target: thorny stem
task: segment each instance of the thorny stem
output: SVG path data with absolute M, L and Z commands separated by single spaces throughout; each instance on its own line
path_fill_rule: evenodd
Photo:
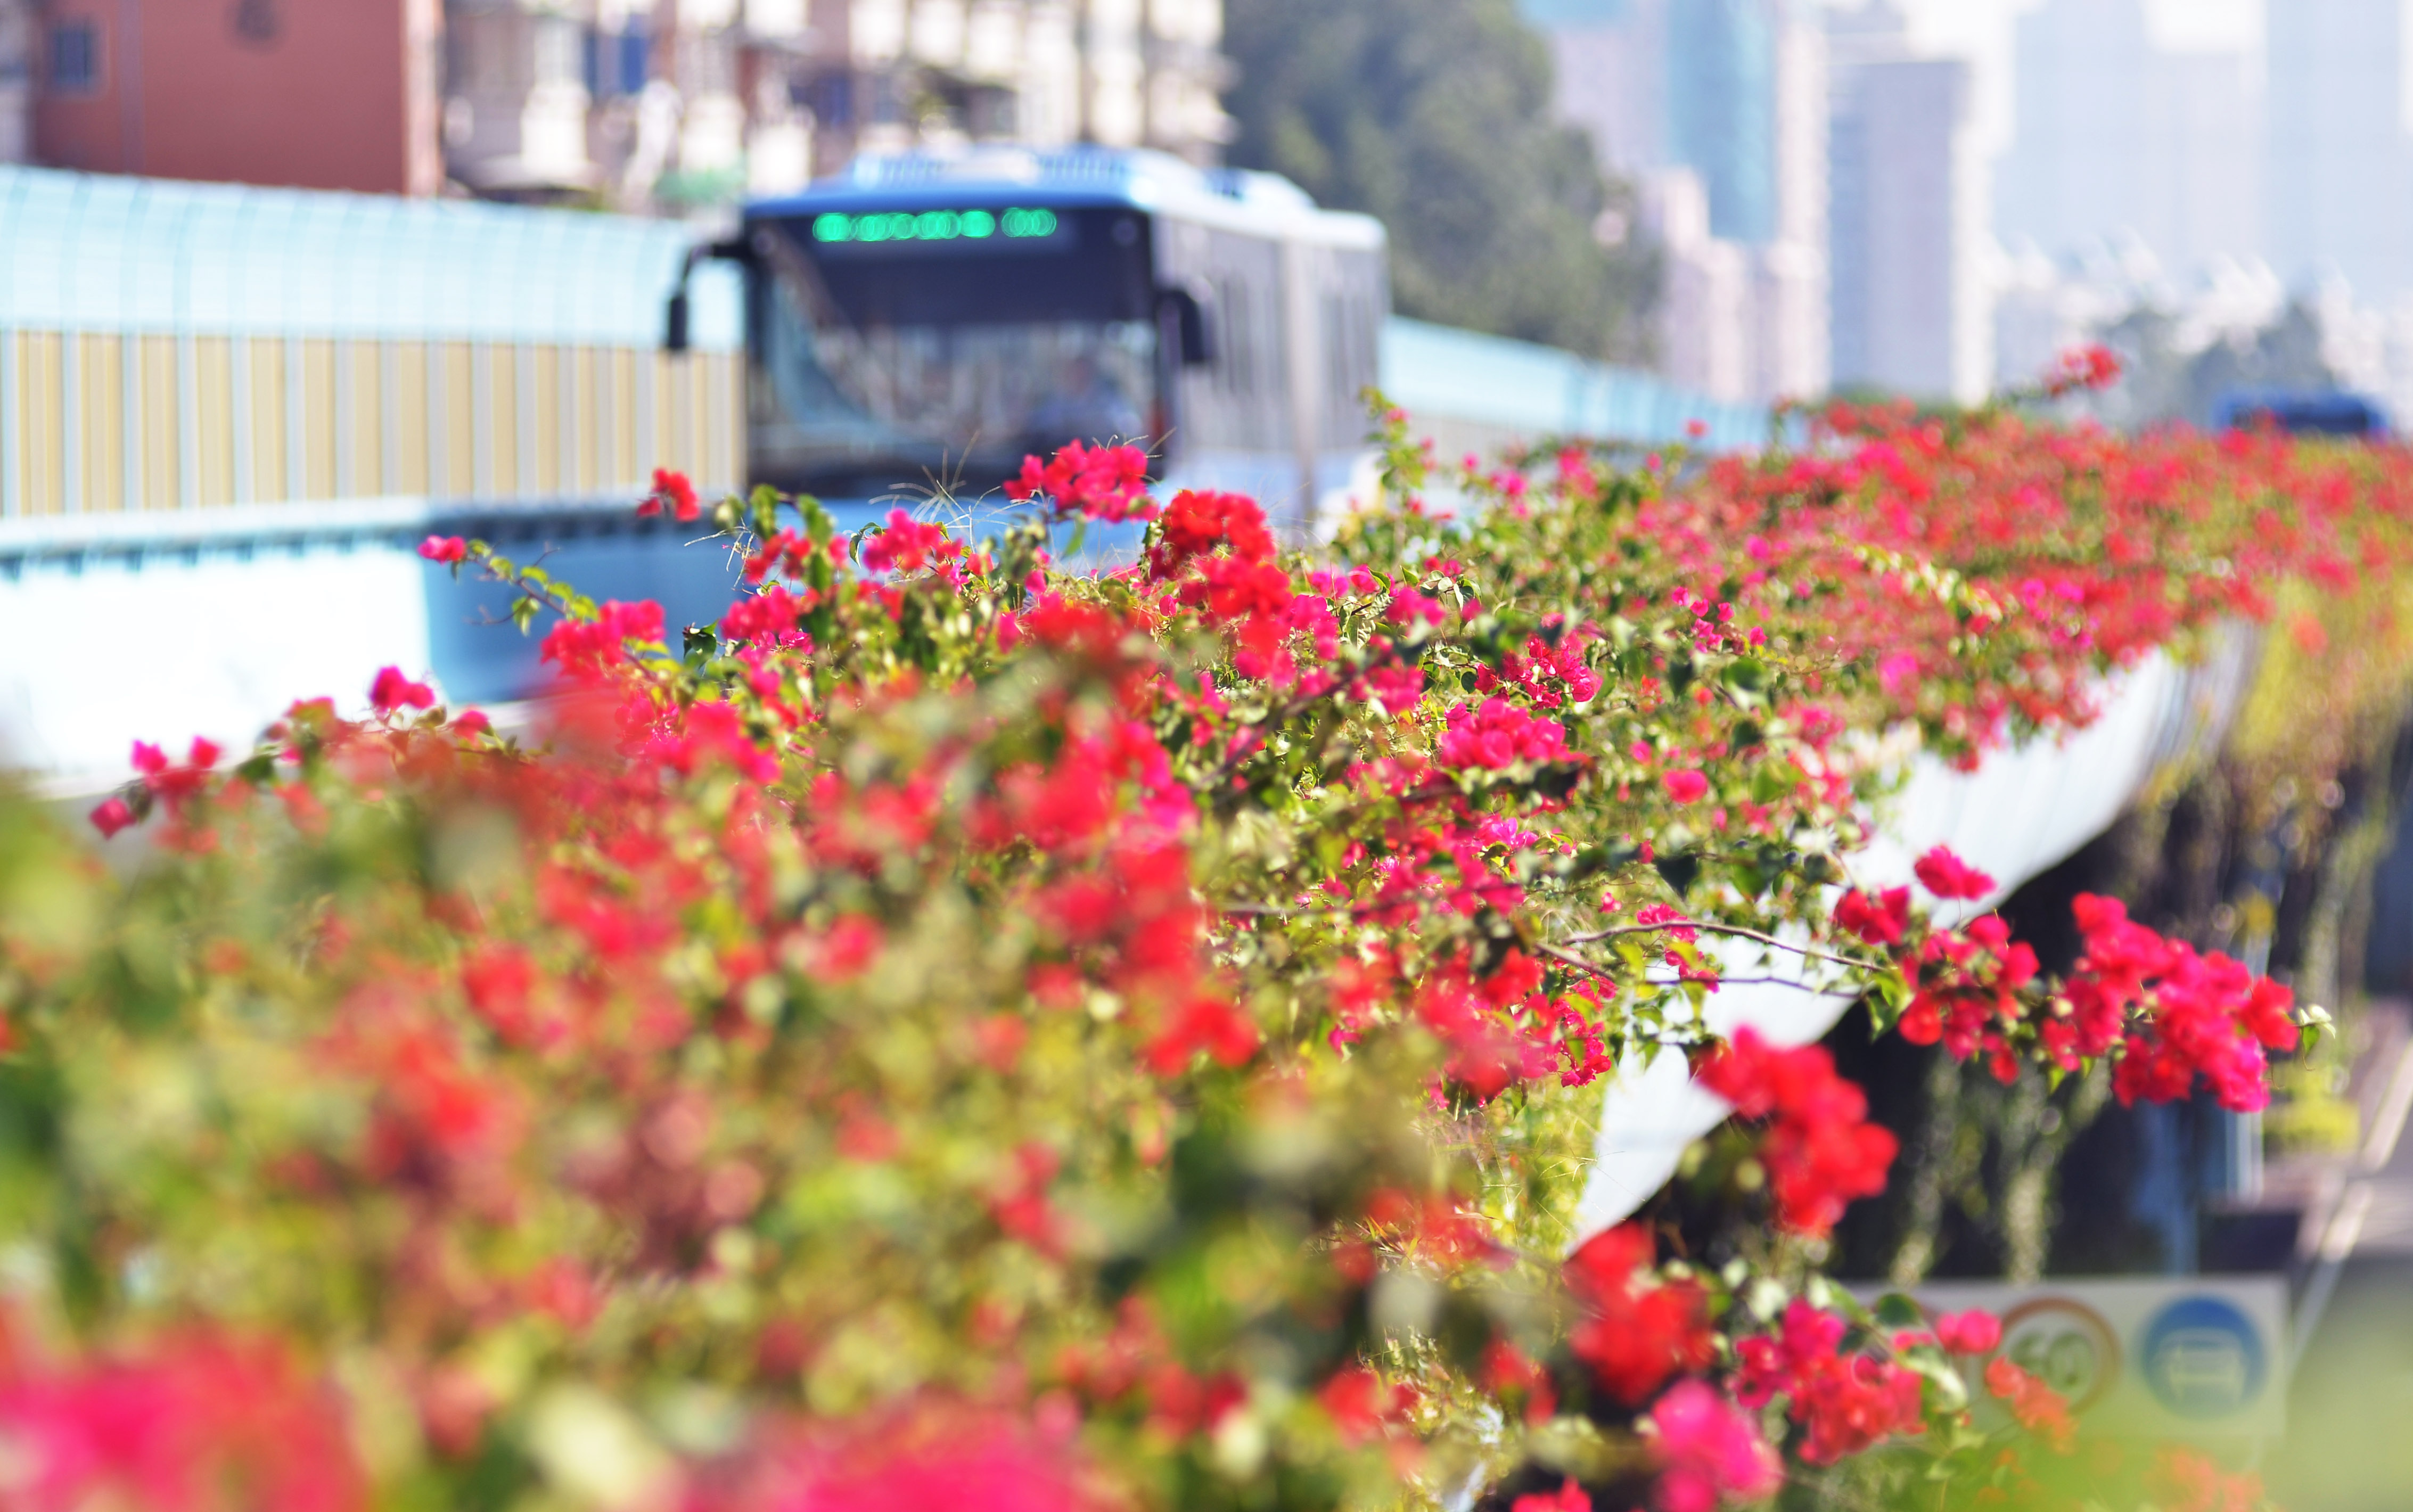
M 1659 933 L 1680 928 L 1748 940 L 1813 959 L 1857 970 L 1880 971 L 1885 969 L 1876 963 L 1829 953 L 1746 927 L 1679 919 L 1656 925 L 1623 926 L 1565 939 L 1562 943 L 1573 945 L 1588 943 L 1624 936 Z

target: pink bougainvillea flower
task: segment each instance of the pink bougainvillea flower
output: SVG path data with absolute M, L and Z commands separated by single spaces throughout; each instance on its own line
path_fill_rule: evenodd
M 1877 669 L 1880 684 L 1888 696 L 1897 696 L 1913 681 L 1918 671 L 1918 660 L 1913 653 L 1903 651 L 1887 655 L 1879 660 Z
M 1692 769 L 1679 769 L 1664 773 L 1661 779 L 1671 800 L 1680 804 L 1689 804 L 1700 801 L 1710 791 L 1707 776 L 1702 771 Z
M 1947 1353 L 1959 1355 L 1990 1355 L 2001 1344 L 2002 1329 L 2000 1319 L 1991 1312 L 1975 1309 L 1956 1313 L 1941 1313 L 1934 1318 L 1934 1331 L 1937 1342 Z
M 389 666 L 378 671 L 370 689 L 370 702 L 378 713 L 386 713 L 404 707 L 425 709 L 433 706 L 436 701 L 435 690 L 427 684 L 408 679 L 398 667 Z
M 1051 499 L 1058 518 L 1078 517 L 1115 523 L 1153 518 L 1158 509 L 1147 496 L 1148 457 L 1138 446 L 1123 445 L 1091 448 L 1076 440 L 1058 450 L 1052 460 L 1044 464 L 1035 456 L 1026 457 L 1020 475 L 1003 484 L 1006 495 L 1018 504 L 1042 497 Z
M 1655 1500 L 1660 1512 L 1715 1512 L 1722 1504 L 1755 1501 L 1773 1493 L 1784 1482 L 1781 1464 L 1752 1417 L 1702 1381 L 1687 1379 L 1671 1387 L 1649 1414 L 1655 1433 L 1654 1457 L 1662 1467 Z
M 136 823 L 137 820 L 129 805 L 121 796 L 111 796 L 90 811 L 89 820 L 104 838 L 113 838 L 119 833 Z
M 1497 695 L 1476 705 L 1460 702 L 1446 716 L 1447 728 L 1437 748 L 1434 758 L 1445 768 L 1503 770 L 1521 762 L 1549 763 L 1566 759 L 1565 728 L 1554 720 L 1539 719 Z
M 421 556 L 432 562 L 450 565 L 462 563 L 467 556 L 467 545 L 463 538 L 430 535 L 419 545 L 418 552 Z
M 902 508 L 891 510 L 884 527 L 870 534 L 864 541 L 861 556 L 864 566 L 875 571 L 915 571 L 936 557 L 948 537 L 944 527 L 935 523 L 916 521 Z

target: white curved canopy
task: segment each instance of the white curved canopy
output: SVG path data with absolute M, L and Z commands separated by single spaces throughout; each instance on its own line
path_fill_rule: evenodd
M 2254 664 L 2257 643 L 2243 631 L 2224 635 L 2201 664 L 2184 667 L 2161 654 L 2105 683 L 2098 718 L 2083 729 L 1991 753 L 1975 772 L 1959 772 L 1928 754 L 1915 758 L 1899 791 L 1879 808 L 1879 837 L 1850 861 L 1857 881 L 1878 889 L 1912 883 L 1915 859 L 1940 843 L 1997 881 L 1994 896 L 1959 907 L 1972 917 L 2064 860 L 2107 829 L 2166 765 L 2224 731 Z M 1591 1177 L 1577 1213 L 1577 1243 L 1629 1216 L 1666 1183 L 1688 1146 L 1725 1119 L 1731 1107 L 1691 1081 L 1683 1057 L 1668 1053 L 1648 1060 L 1639 1050 L 1630 1054 L 1606 1087 Z M 1781 954 L 1761 967 L 1756 944 L 1703 939 L 1701 949 L 1754 976 L 1793 979 L 1730 983 L 1710 996 L 1706 1012 L 1711 1029 L 1725 1036 L 1747 1025 L 1779 1045 L 1811 1044 L 1830 1030 L 1855 1000 L 1802 986 L 1804 961 Z

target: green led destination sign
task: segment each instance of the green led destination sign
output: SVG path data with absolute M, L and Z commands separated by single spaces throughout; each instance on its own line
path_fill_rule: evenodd
M 879 213 L 858 215 L 826 212 L 812 221 L 812 237 L 819 243 L 865 245 L 894 242 L 924 242 L 985 241 L 993 238 L 1029 239 L 1052 237 L 1060 227 L 1057 213 L 1044 208 L 1010 208 L 1001 212 L 975 209 L 958 211 L 936 210 L 918 213 Z

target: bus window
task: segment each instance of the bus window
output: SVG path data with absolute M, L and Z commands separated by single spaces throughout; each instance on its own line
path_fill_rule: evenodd
M 1160 411 L 1159 321 L 1141 218 L 1130 211 L 1026 212 L 1004 208 L 953 214 L 955 236 L 932 214 L 759 220 L 752 229 L 755 386 L 753 452 L 757 481 L 826 493 L 878 491 L 944 474 L 977 494 L 1014 472 L 1023 457 L 1070 441 L 1156 443 L 1153 417 Z

